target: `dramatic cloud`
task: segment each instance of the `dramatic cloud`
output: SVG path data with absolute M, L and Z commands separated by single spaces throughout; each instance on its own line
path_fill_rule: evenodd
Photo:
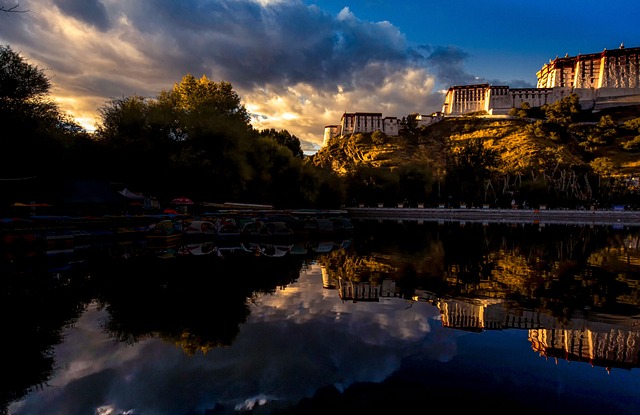
M 335 16 L 302 1 L 202 0 L 177 1 L 159 0 L 126 2 L 114 0 L 43 0 L 20 3 L 30 12 L 1 17 L 0 40 L 46 71 L 53 77 L 54 93 L 63 109 L 74 115 L 79 122 L 91 129 L 95 123 L 97 109 L 110 98 L 134 95 L 153 96 L 179 82 L 186 73 L 231 83 L 253 116 L 254 128 L 287 129 L 308 145 L 321 143 L 324 126 L 338 123 L 344 111 L 382 112 L 386 116 L 403 116 L 413 112 L 428 113 L 439 110 L 443 100 L 442 89 L 456 83 L 467 83 L 477 78 L 463 71 L 465 52 L 452 47 L 410 47 L 405 37 L 392 23 L 362 21 L 346 7 Z

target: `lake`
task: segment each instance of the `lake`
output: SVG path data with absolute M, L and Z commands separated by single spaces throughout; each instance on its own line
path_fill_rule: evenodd
M 528 223 L 470 223 L 451 221 L 356 219 L 353 234 L 327 240 L 208 241 L 159 247 L 142 240 L 105 240 L 42 252 L 3 246 L 3 325 L 5 329 L 3 412 L 11 415 L 142 414 L 146 415 L 359 413 L 388 410 L 394 413 L 467 410 L 514 414 L 636 414 L 640 412 L 640 228 L 626 225 L 598 226 Z

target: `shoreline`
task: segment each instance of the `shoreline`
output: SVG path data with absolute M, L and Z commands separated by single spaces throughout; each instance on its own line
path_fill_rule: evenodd
M 533 209 L 489 209 L 467 208 L 359 208 L 346 208 L 347 216 L 353 219 L 369 219 L 423 221 L 441 221 L 496 223 L 564 224 L 599 225 L 617 225 L 621 224 L 633 226 L 640 226 L 640 211 L 598 210 L 555 210 L 547 209 L 543 210 Z

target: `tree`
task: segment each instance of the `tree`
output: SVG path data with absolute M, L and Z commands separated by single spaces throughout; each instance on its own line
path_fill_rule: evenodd
M 29 11 L 30 10 L 21 10 L 19 9 L 20 5 L 19 3 L 14 4 L 16 5 L 10 6 L 0 6 L 0 12 L 3 12 L 7 14 L 10 13 L 25 13 Z
M 303 168 L 303 155 L 299 139 L 285 130 L 277 131 L 273 129 L 259 132 L 252 128 L 248 114 L 229 82 L 214 82 L 204 77 L 197 79 L 191 75 L 187 75 L 170 90 L 163 90 L 154 99 L 135 96 L 111 100 L 100 109 L 101 123 L 97 131 L 97 137 L 115 161 L 110 171 L 124 182 L 138 181 L 138 188 L 150 190 L 161 198 L 169 198 L 171 192 L 185 194 L 196 200 L 207 201 L 249 201 L 290 207 L 313 203 L 313 197 L 320 197 L 324 176 L 312 174 L 309 168 Z
M 169 91 L 162 91 L 157 100 L 159 105 L 170 109 L 176 120 L 176 129 L 182 140 L 181 146 L 183 154 L 189 154 L 190 158 L 179 157 L 174 159 L 177 173 L 175 177 L 188 190 L 199 197 L 209 199 L 238 200 L 246 190 L 248 181 L 253 178 L 253 167 L 247 162 L 247 155 L 258 136 L 250 123 L 250 118 L 238 95 L 229 82 L 213 82 L 203 75 L 199 80 L 188 74 Z M 206 187 L 201 186 L 202 181 L 209 183 Z M 192 179 L 199 176 L 197 181 Z
M 377 206 L 378 202 L 390 206 L 395 206 L 398 200 L 399 178 L 397 173 L 387 168 L 378 168 L 365 165 L 359 165 L 346 175 L 345 180 L 347 188 L 346 192 L 350 204 L 353 204 L 354 200 L 367 206 Z
M 8 100 L 18 100 L 22 101 L 38 99 L 48 95 L 51 85 L 50 80 L 45 74 L 43 70 L 30 64 L 18 53 L 12 50 L 10 46 L 0 46 L 0 98 L 5 105 Z
M 605 179 L 608 182 L 612 178 L 619 167 L 611 158 L 607 157 L 598 157 L 589 163 L 590 166 L 594 173 L 598 175 L 600 181 L 601 178 Z
M 179 151 L 180 129 L 171 108 L 164 107 L 154 100 L 138 96 L 111 99 L 99 109 L 101 121 L 96 131 L 96 139 L 104 149 L 101 159 L 102 168 L 111 180 L 126 183 L 131 187 L 150 191 L 155 194 L 163 189 L 159 186 L 166 186 L 173 180 L 172 159 Z
M 380 130 L 377 130 L 372 133 L 371 138 L 372 142 L 377 145 L 381 145 L 385 143 L 387 139 L 388 138 L 386 134 Z
M 416 131 L 418 124 L 418 120 L 419 114 L 417 113 L 410 113 L 406 118 L 406 127 L 408 132 L 412 134 Z
M 260 132 L 260 136 L 272 139 L 279 144 L 288 148 L 296 158 L 303 158 L 304 154 L 301 148 L 300 141 L 295 135 L 290 134 L 287 130 L 283 130 L 277 131 L 273 129 L 265 129 Z
M 549 122 L 557 123 L 561 125 L 566 126 L 573 122 L 580 113 L 581 111 L 581 106 L 579 103 L 579 98 L 577 94 L 571 92 L 571 94 L 551 104 L 544 104 L 541 108 Z
M 425 202 L 430 194 L 433 183 L 433 175 L 430 169 L 422 163 L 411 162 L 403 164 L 396 170 L 399 177 L 399 191 L 400 197 L 404 198 L 411 204 Z
M 31 64 L 22 56 L 8 46 L 0 46 L 0 122 L 6 133 L 0 136 L 0 178 L 7 180 L 15 180 L 27 178 L 39 179 L 42 183 L 43 189 L 54 189 L 43 182 L 55 182 L 62 176 L 70 174 L 73 165 L 65 162 L 69 156 L 69 149 L 74 143 L 74 138 L 87 133 L 67 115 L 61 113 L 58 107 L 48 96 L 51 84 L 49 79 L 43 70 Z
M 176 109 L 181 110 L 196 117 L 201 116 L 214 116 L 218 118 L 224 118 L 235 121 L 248 126 L 250 122 L 250 117 L 246 109 L 241 103 L 240 98 L 229 82 L 213 82 L 203 75 L 200 79 L 196 79 L 192 74 L 186 74 L 179 83 L 175 83 L 173 87 L 170 91 L 163 91 L 158 98 L 159 101 L 168 101 L 172 103 Z
M 448 156 L 447 165 L 447 189 L 450 196 L 458 198 L 458 200 L 466 200 L 470 198 L 477 203 L 486 202 L 487 194 L 486 195 L 485 183 L 490 180 L 492 171 L 495 167 L 497 156 L 496 151 L 485 147 L 482 138 L 470 140 L 458 148 L 453 149 Z
M 528 117 L 528 113 L 531 109 L 531 105 L 527 102 L 523 102 L 520 107 L 519 109 L 515 107 L 513 107 L 509 110 L 508 115 L 512 116 L 516 116 L 520 118 L 524 118 Z

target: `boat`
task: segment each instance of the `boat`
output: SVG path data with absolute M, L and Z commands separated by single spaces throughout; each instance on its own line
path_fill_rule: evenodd
M 234 219 L 222 219 L 216 223 L 216 233 L 217 237 L 225 239 L 230 238 L 238 238 L 241 234 L 240 229 L 237 223 Z
M 178 255 L 183 256 L 197 256 L 208 255 L 213 253 L 217 251 L 217 247 L 215 243 L 211 241 L 206 242 L 190 244 L 180 246 L 178 251 Z
M 278 257 L 283 257 L 289 253 L 294 246 L 293 244 L 281 244 L 263 243 L 247 242 L 243 242 L 242 247 L 246 252 L 254 254 L 255 256 Z
M 245 237 L 288 237 L 294 235 L 294 231 L 285 221 L 270 221 L 257 220 L 244 223 L 240 231 L 241 235 Z
M 329 218 L 333 225 L 333 231 L 337 233 L 348 233 L 354 231 L 354 226 L 350 219 L 340 216 L 339 216 Z
M 166 219 L 151 225 L 146 236 L 146 239 L 149 245 L 154 246 L 160 246 L 164 247 L 177 245 L 182 239 L 182 224 L 178 221 L 174 221 L 170 219 Z
M 184 220 L 182 227 L 182 233 L 184 237 L 191 240 L 196 239 L 208 238 L 216 236 L 218 232 L 214 223 L 210 221 L 204 220 Z

